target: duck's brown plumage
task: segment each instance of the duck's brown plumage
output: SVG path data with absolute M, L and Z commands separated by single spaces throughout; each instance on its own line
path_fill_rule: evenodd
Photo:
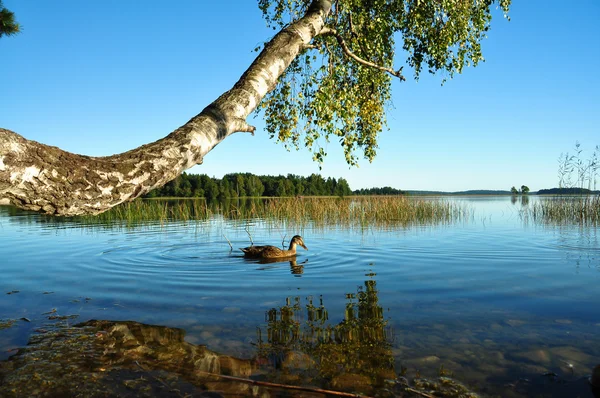
M 296 246 L 299 245 L 306 250 L 308 250 L 301 236 L 297 235 L 291 239 L 289 248 L 288 250 L 284 250 L 277 247 L 268 245 L 262 246 L 252 246 L 241 249 L 246 257 L 263 258 L 280 258 L 291 257 L 296 255 Z

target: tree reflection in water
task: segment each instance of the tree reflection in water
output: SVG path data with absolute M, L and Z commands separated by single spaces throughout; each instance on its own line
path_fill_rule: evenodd
M 368 280 L 354 293 L 347 294 L 347 301 L 343 320 L 337 325 L 329 324 L 329 315 L 321 296 L 315 306 L 316 300 L 311 297 L 307 298 L 304 307 L 300 296 L 286 298 L 286 304 L 278 309 L 274 308 L 267 312 L 266 342 L 263 329 L 258 329 L 258 356 L 263 368 L 280 382 L 308 384 L 320 384 L 324 387 L 368 393 L 384 385 L 385 379 L 395 379 L 394 360 L 392 353 L 393 332 L 384 316 L 383 309 L 379 304 L 378 292 L 375 280 Z
M 291 386 L 318 386 L 332 390 L 368 393 L 377 391 L 387 379 L 395 379 L 391 345 L 393 337 L 378 301 L 378 295 L 375 281 L 369 280 L 356 293 L 348 294 L 343 321 L 336 325 L 329 324 L 329 314 L 320 298 L 317 306 L 310 297 L 303 308 L 299 297 L 289 298 L 284 306 L 267 312 L 267 342 L 263 341 L 260 327 L 257 357 L 252 359 L 240 359 L 210 351 L 205 346 L 190 344 L 184 340 L 185 332 L 181 329 L 130 322 L 108 321 L 90 321 L 73 327 L 57 325 L 56 329 L 32 336 L 28 345 L 8 360 L 0 363 L 0 396 L 42 396 L 60 393 L 70 397 L 81 391 L 86 396 L 183 396 L 204 391 L 218 391 L 224 395 L 252 395 L 257 386 L 232 380 L 231 376 L 258 381 L 286 384 L 288 391 Z M 268 388 L 274 395 L 273 388 L 279 388 L 271 384 Z
M 403 377 L 396 377 L 392 352 L 393 332 L 380 305 L 375 280 L 367 280 L 357 292 L 348 294 L 342 322 L 332 325 L 322 299 L 307 298 L 304 306 L 300 297 L 287 298 L 284 306 L 266 312 L 266 325 L 258 328 L 257 352 L 255 358 L 243 359 L 217 353 L 202 345 L 195 345 L 184 341 L 185 330 L 127 321 L 89 321 L 78 325 L 58 324 L 31 337 L 29 344 L 6 361 L 0 362 L 0 397 L 45 396 L 125 397 L 246 396 L 292 396 L 319 397 L 332 395 L 353 397 L 357 393 L 380 396 L 421 397 L 432 391 L 447 397 L 475 397 L 459 383 L 445 377 L 438 380 L 415 379 L 410 383 Z

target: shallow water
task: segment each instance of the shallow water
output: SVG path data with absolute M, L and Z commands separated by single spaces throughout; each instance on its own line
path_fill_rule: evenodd
M 538 225 L 521 216 L 520 210 L 529 205 L 504 196 L 450 198 L 473 207 L 473 216 L 460 222 L 399 228 L 370 227 L 362 230 L 304 226 L 299 230 L 281 223 L 281 227 L 256 220 L 231 222 L 218 217 L 202 222 L 148 224 L 134 228 L 53 221 L 39 215 L 0 206 L 0 320 L 28 318 L 0 331 L 0 359 L 6 359 L 48 320 L 48 313 L 78 316 L 74 323 L 91 319 L 126 320 L 185 329 L 189 343 L 206 345 L 210 350 L 240 358 L 254 358 L 261 349 L 268 350 L 270 365 L 278 369 L 287 366 L 285 359 L 273 359 L 273 349 L 321 356 L 318 336 L 334 333 L 337 347 L 350 347 L 345 356 L 361 351 L 361 341 L 381 348 L 368 364 L 360 364 L 342 371 L 372 375 L 377 365 L 408 376 L 449 374 L 484 395 L 515 396 L 593 396 L 584 381 L 600 358 L 600 236 L 598 227 Z M 310 251 L 299 250 L 296 262 L 261 263 L 243 258 L 238 250 L 231 251 L 226 239 L 236 248 L 250 245 L 247 228 L 256 244 L 280 244 L 301 233 Z M 291 330 L 313 342 L 308 345 L 286 335 Z M 310 377 L 334 378 L 321 362 L 320 373 Z

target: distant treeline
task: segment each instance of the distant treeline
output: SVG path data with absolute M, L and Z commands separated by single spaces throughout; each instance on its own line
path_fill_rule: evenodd
M 184 173 L 162 187 L 154 190 L 147 194 L 146 198 L 159 197 L 196 197 L 210 200 L 226 198 L 272 196 L 282 197 L 289 196 L 347 196 L 353 194 L 346 180 L 342 178 L 337 179 L 329 177 L 325 179 L 319 175 L 315 174 L 305 177 L 289 174 L 285 176 L 259 176 L 249 173 L 239 173 L 227 174 L 221 179 L 213 178 L 203 174 L 199 175 Z
M 456 196 L 461 195 L 504 195 L 511 194 L 511 191 L 501 190 L 477 190 L 455 191 L 450 192 L 444 191 L 440 191 L 406 190 L 405 193 L 409 195 L 452 195 Z
M 386 186 L 387 187 L 375 188 L 367 188 L 359 189 L 352 192 L 356 195 L 398 195 L 405 194 L 405 192 L 398 189 L 393 188 Z
M 581 188 L 554 188 L 550 189 L 542 189 L 537 192 L 538 195 L 551 195 L 549 194 L 558 195 L 565 194 L 569 195 L 574 194 L 595 194 L 600 193 L 600 191 L 593 191 L 589 189 Z

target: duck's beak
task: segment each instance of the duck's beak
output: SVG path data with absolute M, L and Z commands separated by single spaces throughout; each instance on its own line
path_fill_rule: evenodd
M 304 243 L 303 242 L 299 244 L 306 250 L 308 250 L 308 249 Z

